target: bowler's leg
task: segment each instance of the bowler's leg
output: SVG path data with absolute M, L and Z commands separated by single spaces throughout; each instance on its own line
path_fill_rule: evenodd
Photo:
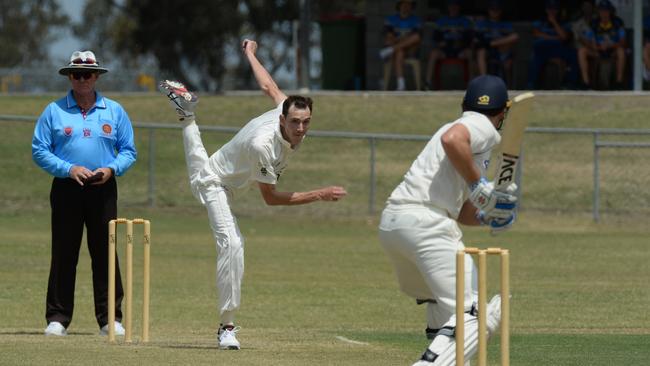
M 217 248 L 217 268 L 216 275 L 220 316 L 220 325 L 218 333 L 219 349 L 240 349 L 240 344 L 235 335 L 239 328 L 235 326 L 235 312 L 239 309 L 241 296 L 241 286 L 244 270 L 244 240 L 238 227 L 237 222 L 230 209 L 228 192 L 222 187 L 212 185 L 202 187 L 201 195 L 204 199 Z
M 240 307 L 241 287 L 244 270 L 244 240 L 238 227 L 237 222 L 230 209 L 227 191 L 221 187 L 209 187 L 212 191 L 206 194 L 207 198 L 206 206 L 210 223 L 216 243 L 217 249 L 217 286 L 219 293 L 219 306 L 222 324 L 234 324 L 234 312 Z
M 207 152 L 203 145 L 198 126 L 193 121 L 183 127 L 183 139 L 186 164 L 191 188 L 195 197 L 201 201 L 198 191 L 199 178 L 199 174 L 209 159 Z

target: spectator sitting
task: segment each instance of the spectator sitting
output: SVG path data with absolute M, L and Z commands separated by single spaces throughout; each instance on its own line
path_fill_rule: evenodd
M 533 55 L 529 65 L 528 84 L 528 89 L 536 89 L 541 71 L 547 62 L 552 59 L 561 59 L 566 63 L 567 69 L 566 79 L 573 87 L 577 80 L 577 62 L 576 51 L 570 42 L 571 38 L 571 31 L 568 23 L 563 22 L 560 16 L 559 5 L 557 0 L 546 0 L 546 19 L 533 22 L 533 34 L 534 38 L 533 49 Z
M 384 32 L 385 34 L 385 47 L 380 50 L 380 57 L 385 60 L 392 56 L 393 63 L 397 80 L 397 90 L 405 90 L 404 69 L 403 70 L 404 60 L 407 56 L 412 57 L 417 56 L 421 40 L 421 32 L 422 22 L 420 17 L 412 14 L 415 3 L 411 0 L 399 0 L 396 4 L 396 9 L 398 13 L 385 18 Z
M 433 43 L 433 48 L 429 55 L 427 66 L 425 83 L 428 89 L 432 89 L 431 85 L 434 68 L 437 61 L 444 58 L 456 58 L 469 59 L 471 55 L 471 45 L 473 34 L 473 25 L 470 19 L 461 15 L 461 7 L 460 0 L 447 0 L 448 15 L 440 17 L 434 24 Z
M 512 46 L 519 40 L 519 35 L 515 33 L 511 22 L 501 21 L 502 13 L 501 1 L 497 0 L 491 0 L 488 5 L 488 18 L 476 22 L 476 37 L 478 42 L 477 49 L 477 62 L 479 74 L 483 75 L 487 73 L 493 74 L 498 76 L 510 83 L 513 60 Z M 497 67 L 487 67 L 494 64 Z
M 589 73 L 590 69 L 589 64 L 590 59 L 597 62 L 602 60 L 614 58 L 616 63 L 616 78 L 615 89 L 622 89 L 624 86 L 625 52 L 625 32 L 623 21 L 619 18 L 615 16 L 615 9 L 609 0 L 601 0 L 598 4 L 598 17 L 592 24 L 592 31 L 588 34 L 589 41 L 588 45 L 578 50 L 578 55 L 583 83 L 588 87 L 592 87 Z
M 589 44 L 589 40 L 588 36 L 590 31 L 592 31 L 591 25 L 595 19 L 594 4 L 593 0 L 586 0 L 582 1 L 581 12 L 580 17 L 572 23 L 572 29 L 575 47 L 578 49 L 585 46 Z
M 643 80 L 650 81 L 650 14 L 643 19 L 643 65 L 645 66 L 643 69 Z

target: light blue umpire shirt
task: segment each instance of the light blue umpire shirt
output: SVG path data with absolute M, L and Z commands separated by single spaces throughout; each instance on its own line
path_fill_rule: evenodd
M 92 171 L 98 168 L 105 167 L 111 168 L 116 176 L 124 174 L 136 160 L 137 152 L 135 146 L 131 122 L 126 112 L 120 104 L 103 96 L 97 91 L 95 104 L 89 111 L 82 111 L 75 101 L 71 90 L 66 96 L 48 105 L 36 123 L 32 145 L 32 156 L 36 164 L 55 177 L 63 178 L 68 177 L 70 168 L 74 165 L 83 166 Z

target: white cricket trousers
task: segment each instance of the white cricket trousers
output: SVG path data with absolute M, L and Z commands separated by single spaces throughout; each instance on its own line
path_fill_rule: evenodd
M 458 249 L 464 248 L 462 241 L 462 234 L 455 220 L 448 217 L 444 211 L 436 208 L 419 205 L 393 205 L 389 204 L 382 213 L 379 229 L 379 238 L 395 269 L 400 289 L 407 295 L 419 300 L 435 300 L 427 303 L 427 322 L 429 328 L 440 329 L 455 313 L 455 280 L 456 254 Z M 478 294 L 477 287 L 477 272 L 471 256 L 467 255 L 465 259 L 465 311 L 469 311 Z
M 224 312 L 235 318 L 233 312 L 240 308 L 241 286 L 244 270 L 244 241 L 235 218 L 232 213 L 230 207 L 231 194 L 227 189 L 219 184 L 207 165 L 209 158 L 201 139 L 198 127 L 195 123 L 191 123 L 183 128 L 183 137 L 186 161 L 192 191 L 194 195 L 207 209 L 210 224 L 216 243 L 217 254 L 216 273 L 216 280 L 219 299 L 219 308 L 223 323 L 231 323 L 234 319 L 224 320 Z

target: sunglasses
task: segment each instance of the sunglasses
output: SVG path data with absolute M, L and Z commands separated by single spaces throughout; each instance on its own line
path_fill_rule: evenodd
M 72 64 L 97 64 L 96 60 L 89 58 L 84 59 L 86 60 L 79 58 L 77 58 L 71 61 Z
M 91 79 L 94 72 L 75 72 L 71 73 L 73 79 L 75 80 L 79 80 L 82 78 L 86 80 L 87 80 Z

